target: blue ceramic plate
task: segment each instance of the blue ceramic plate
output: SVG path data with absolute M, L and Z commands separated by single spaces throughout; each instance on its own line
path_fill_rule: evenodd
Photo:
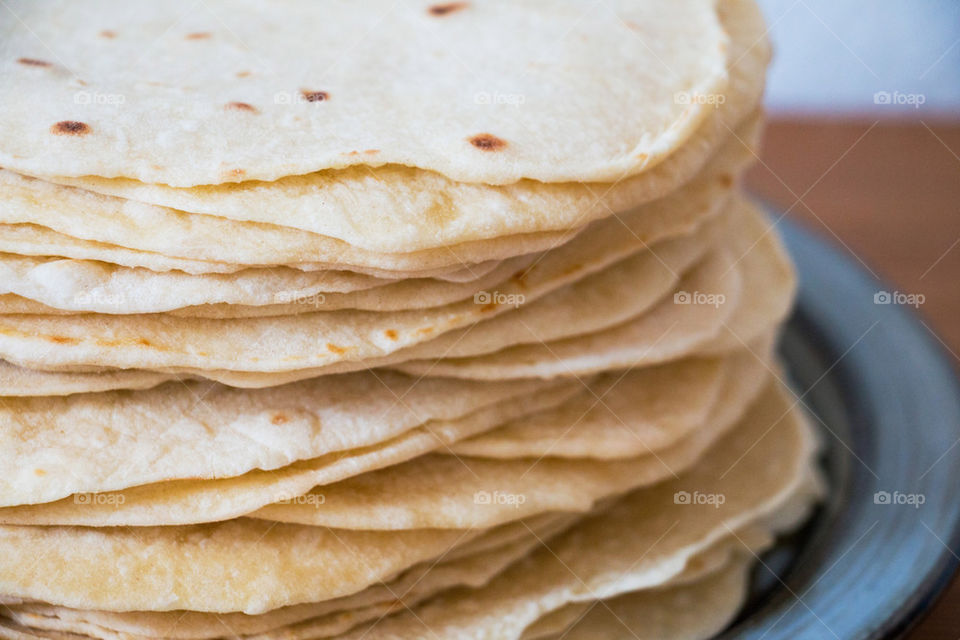
M 779 225 L 800 273 L 801 286 L 797 308 L 787 327 L 781 350 L 798 395 L 818 421 L 825 446 L 823 463 L 831 484 L 828 499 L 806 527 L 765 556 L 755 572 L 752 596 L 742 615 L 727 631 L 723 638 L 778 639 L 852 639 L 900 637 L 942 592 L 960 561 L 960 392 L 950 360 L 937 340 L 893 290 L 875 281 L 848 259 L 797 226 L 784 222 Z

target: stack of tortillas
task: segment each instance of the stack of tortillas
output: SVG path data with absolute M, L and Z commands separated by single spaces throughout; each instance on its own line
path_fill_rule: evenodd
M 739 176 L 754 157 L 768 47 L 754 0 L 608 0 L 602 3 L 245 1 L 8 1 L 0 35 L 0 637 L 198 640 L 224 638 L 701 638 L 723 629 L 742 603 L 754 557 L 805 517 L 819 492 L 813 433 L 781 380 L 773 349 L 794 294 L 794 272 L 769 222 L 738 192 Z

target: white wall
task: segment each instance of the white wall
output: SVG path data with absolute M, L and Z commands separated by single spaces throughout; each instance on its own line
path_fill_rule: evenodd
M 960 117 L 960 0 L 759 0 L 767 20 L 775 46 L 775 59 L 770 73 L 767 102 L 771 112 L 805 112 L 929 117 L 935 115 Z M 890 104 L 874 103 L 877 91 L 889 92 Z

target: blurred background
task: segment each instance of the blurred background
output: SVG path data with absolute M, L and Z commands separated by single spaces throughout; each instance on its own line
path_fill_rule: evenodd
M 924 296 L 918 311 L 926 325 L 954 359 L 954 366 L 960 370 L 960 67 L 960 0 L 760 0 L 775 48 L 767 95 L 768 126 L 761 158 L 747 179 L 750 190 L 773 206 L 775 213 L 800 222 L 845 252 L 899 293 Z M 960 638 L 960 584 L 956 581 L 931 613 L 908 637 L 912 640 Z

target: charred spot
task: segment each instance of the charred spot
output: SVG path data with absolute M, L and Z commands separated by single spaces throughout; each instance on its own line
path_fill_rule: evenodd
M 226 105 L 226 108 L 236 110 L 245 111 L 253 113 L 259 113 L 258 109 L 251 105 L 247 103 L 241 102 L 231 102 Z
M 398 336 L 397 332 L 396 331 L 392 329 L 388 329 L 383 333 L 387 336 L 386 337 L 392 340 L 396 340 Z
M 428 10 L 429 14 L 439 17 L 448 15 L 466 8 L 470 4 L 466 2 L 451 2 L 442 4 L 432 5 Z
M 468 139 L 471 144 L 477 148 L 486 151 L 496 151 L 504 149 L 507 145 L 507 142 L 489 133 L 482 133 L 473 136 Z
M 104 30 L 99 33 L 99 35 L 104 38 L 111 39 L 112 39 L 116 37 L 116 33 L 114 31 L 110 30 Z
M 323 102 L 329 100 L 329 93 L 324 91 L 319 91 L 301 90 L 301 93 L 305 100 L 309 102 Z
M 58 135 L 84 135 L 90 133 L 91 129 L 90 126 L 82 122 L 76 121 L 61 121 L 51 126 L 51 132 Z
M 281 425 L 287 423 L 290 419 L 283 413 L 278 411 L 271 419 L 271 423 L 275 425 Z
M 19 63 L 27 66 L 44 67 L 48 67 L 52 66 L 52 63 L 42 60 L 24 57 L 17 60 Z
M 185 39 L 190 40 L 195 40 L 208 39 L 211 37 L 211 33 L 207 32 L 196 32 L 185 35 Z

